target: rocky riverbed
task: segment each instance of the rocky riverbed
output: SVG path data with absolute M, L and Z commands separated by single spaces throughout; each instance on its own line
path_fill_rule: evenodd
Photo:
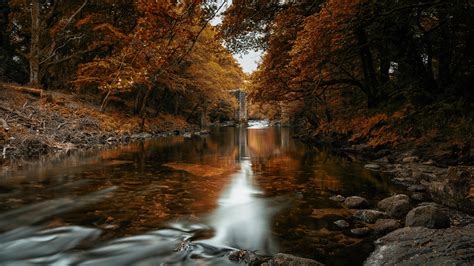
M 417 157 L 411 156 L 401 159 L 399 163 L 391 163 L 385 158 L 366 164 L 366 168 L 375 171 L 391 176 L 393 181 L 403 187 L 404 192 L 384 199 L 371 208 L 367 208 L 367 203 L 363 198 L 352 196 L 345 198 L 339 194 L 332 199 L 342 202 L 349 208 L 357 208 L 354 217 L 366 223 L 366 227 L 353 229 L 359 232 L 370 232 L 381 238 L 375 241 L 376 249 L 365 262 L 365 265 L 377 265 L 426 264 L 437 265 L 441 264 L 470 265 L 474 262 L 474 196 L 474 166 L 456 166 L 445 168 L 435 166 L 432 161 L 421 162 Z

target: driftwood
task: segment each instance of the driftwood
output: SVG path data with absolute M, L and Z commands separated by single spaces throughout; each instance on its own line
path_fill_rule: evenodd
M 22 92 L 25 92 L 42 97 L 43 95 L 43 90 L 37 88 L 26 86 L 17 85 L 9 83 L 0 83 L 0 88 L 2 87 L 6 89 L 10 89 L 15 90 Z

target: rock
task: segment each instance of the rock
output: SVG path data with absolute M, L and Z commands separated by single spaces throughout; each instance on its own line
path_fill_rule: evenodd
M 375 250 L 364 263 L 364 265 L 463 265 L 471 265 L 474 260 L 474 223 L 463 227 L 458 228 L 454 227 L 446 229 L 430 229 L 422 227 L 407 227 L 399 229 L 379 239 L 375 242 L 376 246 Z
M 422 162 L 423 165 L 430 165 L 430 166 L 435 164 L 435 162 L 431 159 L 430 159 L 427 161 Z
M 358 210 L 354 215 L 354 217 L 366 223 L 374 223 L 379 219 L 384 217 L 386 213 L 376 210 L 364 209 L 366 210 Z
M 342 202 L 341 203 L 345 201 L 345 197 L 344 197 L 341 195 L 335 195 L 337 196 L 333 196 L 328 199 L 338 202 Z
M 152 137 L 153 136 L 149 133 L 144 132 L 140 133 L 134 134 L 130 137 L 133 139 L 148 139 Z
M 417 193 L 412 193 L 410 196 L 410 198 L 416 201 L 420 201 L 419 202 L 423 201 L 428 200 L 429 196 L 425 193 L 415 192 Z
M 446 178 L 443 176 L 433 181 L 424 183 L 428 188 L 428 190 L 433 200 L 438 203 L 467 212 L 467 213 L 474 214 L 474 166 L 458 166 L 454 167 L 449 167 Z
M 412 178 L 405 178 L 397 177 L 397 178 L 392 179 L 393 183 L 407 187 L 411 186 L 412 185 L 417 182 Z
M 408 157 L 404 157 L 402 160 L 403 163 L 414 163 L 419 161 L 419 158 L 416 156 L 406 156 Z
M 416 227 L 420 226 L 422 227 L 438 229 L 442 228 L 446 228 L 450 226 L 450 220 L 448 216 L 443 212 L 439 209 L 437 207 L 428 205 L 429 206 L 423 206 L 417 207 L 411 210 L 407 215 L 405 221 L 405 226 Z
M 183 137 L 186 138 L 191 138 L 192 136 L 193 135 L 189 132 L 187 132 L 183 134 Z
M 266 263 L 264 263 L 261 265 L 276 266 L 322 266 L 325 265 L 321 263 L 310 259 L 298 257 L 288 254 L 281 253 L 277 253 L 273 258 Z
M 386 164 L 390 163 L 390 161 L 388 157 L 389 156 L 385 156 L 385 157 L 380 158 L 374 161 L 378 163 Z
M 344 200 L 344 204 L 349 208 L 353 208 L 357 209 L 364 208 L 368 207 L 368 202 L 365 198 L 357 196 L 350 196 L 352 197 L 348 197 Z
M 246 265 L 260 265 L 269 259 L 256 254 L 255 252 L 247 250 L 236 250 L 231 252 L 228 255 L 228 259 L 234 262 L 240 263 L 244 263 Z
M 403 218 L 408 212 L 411 208 L 410 199 L 407 195 L 403 194 L 400 194 L 390 197 L 384 199 L 378 203 L 378 208 L 386 212 L 388 216 L 395 218 Z
M 371 170 L 376 170 L 376 171 L 380 170 L 380 165 L 372 163 L 370 164 L 368 164 L 364 165 L 365 168 Z
M 344 220 L 338 220 L 333 223 L 338 227 L 342 229 L 348 228 L 350 226 L 348 222 Z
M 363 227 L 359 228 L 354 228 L 350 230 L 351 233 L 356 236 L 361 237 L 365 236 L 371 232 L 370 228 L 366 227 Z
M 401 226 L 400 222 L 398 220 L 392 219 L 378 219 L 375 223 L 373 227 L 374 231 L 378 234 L 385 234 L 400 228 Z
M 426 187 L 423 185 L 412 185 L 408 187 L 407 190 L 411 192 L 422 192 L 426 191 Z

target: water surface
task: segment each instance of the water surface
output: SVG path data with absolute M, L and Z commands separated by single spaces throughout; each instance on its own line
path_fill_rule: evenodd
M 209 136 L 171 137 L 94 152 L 79 152 L 65 158 L 46 161 L 40 164 L 13 171 L 3 170 L 0 180 L 0 228 L 4 233 L 0 238 L 5 243 L 0 260 L 13 262 L 108 264 L 126 264 L 136 262 L 154 264 L 160 262 L 191 264 L 201 263 L 218 265 L 232 263 L 225 257 L 230 250 L 245 249 L 268 255 L 282 252 L 315 259 L 328 264 L 360 264 L 370 251 L 372 239 L 357 238 L 345 230 L 339 229 L 332 223 L 339 219 L 347 219 L 353 228 L 363 225 L 351 218 L 353 212 L 330 200 L 330 196 L 340 194 L 346 196 L 355 195 L 364 196 L 373 202 L 389 194 L 393 189 L 387 180 L 365 169 L 361 165 L 294 140 L 288 128 L 273 127 L 267 128 L 254 125 L 250 128 L 216 128 Z M 44 246 L 37 253 L 16 257 L 6 256 L 16 251 L 8 248 L 25 248 L 17 243 Z

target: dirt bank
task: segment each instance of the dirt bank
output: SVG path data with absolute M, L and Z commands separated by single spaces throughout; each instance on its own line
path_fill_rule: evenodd
M 0 165 L 23 160 L 33 160 L 41 156 L 58 152 L 66 152 L 80 148 L 100 147 L 106 145 L 115 145 L 121 143 L 126 143 L 134 140 L 195 131 L 197 127 L 186 122 L 184 118 L 165 114 L 158 115 L 152 118 L 146 119 L 142 130 L 142 119 L 137 115 L 121 110 L 113 110 L 105 112 L 100 112 L 97 100 L 89 96 L 57 92 L 46 92 L 41 96 L 0 87 Z

